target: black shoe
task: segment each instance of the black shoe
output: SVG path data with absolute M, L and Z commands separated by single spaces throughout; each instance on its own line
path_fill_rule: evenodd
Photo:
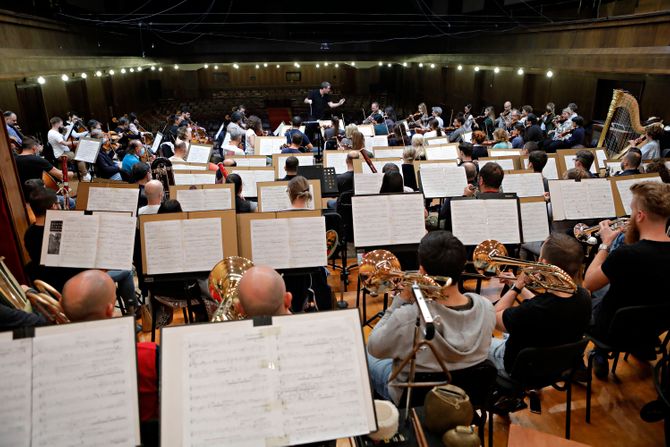
M 654 400 L 644 405 L 640 411 L 640 416 L 645 422 L 652 423 L 658 422 L 664 419 L 670 410 L 664 404 L 661 400 Z
M 585 367 L 583 363 L 580 363 L 575 369 L 573 375 L 573 381 L 578 383 L 585 384 L 589 382 L 590 377 L 589 377 L 587 368 Z
M 506 416 L 510 413 L 522 410 L 527 408 L 528 406 L 522 398 L 502 396 L 493 406 L 493 413 L 503 416 Z
M 609 374 L 609 364 L 608 360 L 606 356 L 599 353 L 595 353 L 593 360 L 593 368 L 596 378 L 603 380 L 607 378 Z

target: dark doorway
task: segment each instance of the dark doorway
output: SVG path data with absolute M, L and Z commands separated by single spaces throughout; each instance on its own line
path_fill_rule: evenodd
M 151 79 L 147 81 L 148 85 L 148 92 L 150 101 L 155 102 L 162 98 L 162 89 L 161 80 L 155 79 Z
M 32 135 L 45 142 L 46 138 L 46 134 L 50 126 L 47 117 L 40 84 L 15 84 L 17 97 L 20 107 L 19 115 L 18 119 L 24 135 Z
M 627 91 L 636 98 L 639 104 L 642 97 L 645 84 L 644 81 L 628 81 L 618 80 L 598 79 L 597 84 L 595 101 L 593 114 L 593 118 L 595 119 L 604 121 L 607 116 L 614 89 L 621 89 Z M 644 121 L 647 117 L 640 117 L 640 121 Z
M 66 90 L 71 108 L 77 113 L 80 118 L 84 116 L 85 120 L 90 118 L 90 108 L 88 98 L 86 83 L 85 79 L 75 79 L 67 82 L 66 85 Z

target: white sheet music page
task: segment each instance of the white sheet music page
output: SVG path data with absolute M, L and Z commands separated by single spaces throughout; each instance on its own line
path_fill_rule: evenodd
M 200 211 L 205 209 L 205 197 L 202 189 L 190 189 L 188 190 L 177 190 L 176 194 L 176 198 L 179 202 L 183 211 L 185 212 Z
M 444 145 L 450 144 L 447 137 L 437 137 L 432 139 L 427 139 L 426 141 L 429 146 Z
M 492 162 L 499 164 L 503 170 L 514 170 L 515 168 L 513 159 L 505 158 L 497 158 L 499 159 L 491 160 L 480 160 L 479 162 L 480 166 L 480 170 L 485 164 Z
M 335 168 L 336 174 L 340 174 L 347 171 L 346 159 L 347 157 L 348 151 L 332 151 L 324 151 L 324 163 L 325 167 L 331 167 Z M 365 165 L 365 163 L 362 164 Z
M 325 225 L 325 216 L 314 217 L 288 218 L 289 244 L 289 256 L 287 256 L 290 268 L 314 267 L 327 266 L 326 228 Z
M 375 246 L 388 244 L 391 239 L 392 230 L 391 226 L 390 217 L 391 212 L 387 196 L 354 196 L 352 199 L 352 209 L 355 247 Z
M 100 233 L 97 243 L 97 251 L 96 255 L 95 268 L 113 270 L 132 270 L 132 265 L 137 221 L 137 217 L 116 213 L 98 213 Z
M 425 227 L 424 208 L 424 198 L 422 194 L 392 194 L 386 196 L 389 206 L 389 221 L 391 233 L 391 240 L 386 242 L 394 245 L 419 243 L 421 239 L 426 233 Z
M 575 159 L 576 155 L 572 154 L 570 155 L 563 155 L 565 164 L 567 170 L 571 169 L 575 167 Z M 595 162 L 591 165 L 590 170 L 590 172 L 595 173 L 596 173 L 596 164 Z
M 233 172 L 237 174 L 241 177 L 243 185 L 243 190 L 242 194 L 246 197 L 257 197 L 257 182 L 270 182 L 274 181 L 274 171 L 270 170 L 237 170 Z
M 224 258 L 223 248 L 223 239 L 220 218 L 199 218 L 195 219 L 181 220 L 182 229 L 183 253 L 183 271 L 187 271 L 197 272 L 204 271 L 209 272 L 219 262 Z
M 205 202 L 205 206 L 203 210 L 228 210 L 233 208 L 233 202 L 232 191 L 228 188 L 202 188 Z
M 611 185 L 607 179 L 601 178 L 603 179 L 586 179 L 581 181 L 587 185 L 587 194 L 590 211 L 593 217 L 598 218 L 612 217 L 616 215 L 613 193 L 612 192 Z
M 175 185 L 193 185 L 195 184 L 195 180 L 193 174 L 187 173 L 175 173 L 173 174 L 175 182 Z
M 439 169 L 451 167 L 458 167 L 456 160 L 451 161 L 447 160 L 442 160 L 444 161 L 426 163 L 428 162 L 422 162 L 419 164 L 420 170 Z
M 178 387 L 161 404 L 163 421 L 167 421 L 161 428 L 161 446 L 215 446 L 274 447 L 299 444 L 366 434 L 376 429 L 366 363 L 360 328 L 355 326 L 358 316 L 352 309 L 336 313 L 321 313 L 310 318 L 299 315 L 273 318 L 271 326 L 253 326 L 251 320 L 165 329 L 161 374 L 161 385 Z
M 403 147 L 395 148 L 397 147 L 390 148 L 376 147 L 372 149 L 376 159 L 377 158 L 402 158 L 404 149 Z
M 476 245 L 489 238 L 487 208 L 485 202 L 488 200 L 467 199 L 469 200 L 451 200 L 451 210 L 452 232 L 464 245 Z
M 372 163 L 375 167 L 378 173 L 382 172 L 384 166 L 388 163 L 393 164 L 397 166 L 401 175 L 402 175 L 402 159 L 384 159 L 386 160 L 378 159 L 371 159 Z M 373 173 L 367 163 L 363 161 L 361 165 L 363 173 Z
M 448 145 L 432 147 L 432 145 L 425 148 L 426 156 L 426 160 L 455 160 L 459 158 L 458 150 L 457 146 L 446 146 Z
M 32 338 L 12 340 L 12 332 L 0 334 L 0 371 L 2 371 L 2 379 L 0 383 L 0 399 L 3 403 L 0 407 L 0 416 L 3 422 L 0 426 L 0 446 L 7 447 L 31 447 L 31 438 L 32 362 Z
M 546 178 L 550 180 L 554 180 L 559 179 L 557 166 L 556 165 L 556 159 L 553 157 L 548 157 L 547 162 L 545 166 L 542 171 L 542 175 Z M 529 162 L 528 158 L 523 158 L 524 165 L 524 169 L 529 169 Z
M 267 164 L 265 157 L 259 158 L 253 158 L 233 157 L 238 167 L 265 167 Z
M 286 176 L 285 165 L 286 159 L 292 155 L 290 154 L 287 154 L 277 157 L 278 163 L 277 170 L 278 168 L 278 174 L 277 178 L 282 179 Z M 314 156 L 298 156 L 298 166 L 314 166 Z
M 195 173 L 191 174 L 195 185 L 204 184 L 215 184 L 216 180 L 216 172 L 210 171 L 206 173 Z
M 631 203 L 633 196 L 632 192 L 630 191 L 630 187 L 634 184 L 643 181 L 662 182 L 661 178 L 658 176 L 654 177 L 644 178 L 637 178 L 622 180 L 617 180 L 615 183 L 621 198 L 622 202 L 626 215 L 631 215 Z
M 139 188 L 124 188 L 100 187 L 92 185 L 89 189 L 88 200 L 86 209 L 90 211 L 118 211 L 131 212 L 133 216 L 136 214 L 139 194 Z
M 163 138 L 163 134 L 161 132 L 157 132 L 154 138 L 154 140 L 150 149 L 151 153 L 156 154 L 161 144 Z
M 260 205 L 263 212 L 273 212 L 290 209 L 291 207 L 291 203 L 287 191 L 287 185 L 277 185 L 275 186 L 259 186 L 260 192 Z M 312 207 L 313 203 L 311 203 Z
M 188 154 L 186 160 L 189 163 L 208 163 L 210 159 L 212 148 L 212 146 L 208 145 L 204 145 L 190 144 Z
M 373 136 L 364 136 L 365 142 L 365 148 L 370 151 L 372 151 L 374 147 L 388 147 L 388 139 L 387 135 L 377 135 Z
M 520 155 L 520 151 L 518 150 L 493 149 L 492 148 L 489 152 L 489 157 L 496 157 L 515 156 Z
M 252 261 L 257 265 L 262 264 L 269 265 L 276 269 L 290 268 L 290 236 L 288 219 L 256 219 L 250 221 L 251 237 Z
M 507 174 L 504 175 L 502 185 L 502 190 L 507 193 L 516 193 L 518 197 L 542 197 L 544 194 L 544 185 L 542 175 L 541 173 Z
M 604 149 L 596 149 L 596 158 L 598 163 L 598 167 L 601 168 L 605 168 L 606 164 L 607 157 L 606 153 Z
M 91 163 L 95 163 L 102 143 L 102 140 L 87 138 L 81 138 L 77 147 L 76 151 L 75 160 L 80 161 Z
M 515 244 L 521 242 L 521 235 L 519 219 L 519 214 L 517 206 L 517 200 L 509 199 L 486 199 L 481 201 L 485 202 L 488 233 L 489 233 L 488 239 L 494 239 L 505 244 Z
M 33 344 L 32 447 L 106 446 L 134 446 L 139 444 L 139 424 L 137 378 L 134 329 L 134 319 L 127 317 L 92 322 L 37 328 Z
M 456 166 L 444 166 L 440 169 L 421 169 L 420 173 L 421 183 L 425 198 L 452 197 L 462 196 L 464 190 L 467 185 L 467 178 L 464 168 Z
M 281 153 L 281 146 L 286 143 L 286 137 L 256 137 L 256 144 L 258 147 L 258 155 L 270 155 L 277 153 Z
M 354 173 L 354 186 L 355 194 L 359 195 L 368 194 L 379 194 L 384 174 L 380 173 L 382 172 L 375 173 L 368 172 L 370 173 Z
M 547 210 L 547 206 L 545 202 L 523 202 L 520 204 L 522 225 L 523 239 L 524 243 L 543 241 L 549 236 L 550 232 Z
M 166 221 L 153 221 L 144 223 L 144 252 L 146 256 L 146 267 L 148 275 L 183 272 L 182 227 L 180 220 L 170 220 Z
M 95 264 L 98 241 L 99 228 L 97 215 L 84 216 L 83 212 L 49 210 L 46 217 L 45 228 L 41 257 L 42 265 L 61 267 L 94 268 Z

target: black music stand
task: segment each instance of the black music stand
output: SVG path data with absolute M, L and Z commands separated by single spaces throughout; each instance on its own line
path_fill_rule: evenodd
M 320 125 L 318 120 L 311 120 L 309 121 L 305 121 L 301 122 L 306 126 L 306 131 L 316 129 L 312 135 L 316 135 L 316 141 L 318 142 L 317 147 L 317 152 L 315 156 L 315 161 L 320 164 L 322 160 L 322 155 L 323 147 L 322 149 L 323 142 L 323 138 L 322 138 Z
M 307 179 L 313 179 L 320 180 L 322 196 L 327 197 L 334 197 L 338 195 L 338 190 L 335 169 L 331 167 L 311 166 L 298 166 L 297 173 Z

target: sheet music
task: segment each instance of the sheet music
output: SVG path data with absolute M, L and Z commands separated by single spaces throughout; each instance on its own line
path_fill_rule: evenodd
M 427 163 L 425 162 L 419 162 L 419 170 L 440 169 L 452 167 L 458 167 L 456 160 L 449 161 L 447 160 L 443 160 L 445 161 Z
M 336 174 L 340 174 L 347 171 L 346 159 L 347 157 L 348 151 L 324 151 L 324 167 L 331 167 L 335 168 Z
M 597 163 L 599 168 L 604 168 L 606 165 L 607 156 L 605 150 L 603 149 L 596 149 L 596 157 Z
M 606 168 L 608 168 L 610 172 L 611 177 L 612 176 L 622 171 L 621 165 L 621 161 L 607 161 L 606 164 Z
M 260 189 L 260 206 L 263 212 L 274 212 L 291 209 L 291 204 L 287 190 L 287 185 L 266 185 L 257 187 Z M 310 192 L 314 199 L 307 204 L 307 208 L 313 210 L 315 206 L 315 200 L 319 200 L 314 195 L 314 189 L 312 184 L 309 185 Z
M 90 268 L 95 265 L 95 249 L 97 245 L 98 233 L 98 216 L 86 216 L 81 212 L 48 210 L 45 223 L 44 237 L 42 242 L 41 261 L 42 265 L 58 267 L 69 267 Z
M 480 169 L 486 164 L 492 162 L 499 164 L 503 170 L 514 170 L 515 168 L 513 159 L 498 158 L 494 160 L 486 160 L 480 159 Z
M 372 136 L 364 136 L 365 142 L 365 148 L 371 151 L 375 147 L 388 147 L 388 135 L 376 135 Z
M 649 181 L 662 183 L 662 179 L 658 176 L 653 177 L 643 178 L 634 178 L 622 180 L 616 180 L 615 183 L 621 199 L 626 215 L 631 215 L 631 203 L 633 196 L 632 192 L 630 191 L 630 187 L 634 184 L 644 181 Z
M 134 318 L 120 318 L 48 328 L 37 328 L 33 344 L 32 447 L 46 446 L 51 447 L 88 445 L 105 446 L 133 446 L 139 444 L 139 425 L 134 330 Z
M 146 266 L 146 270 L 148 275 L 182 272 L 184 267 L 183 262 L 182 240 L 181 233 L 182 226 L 180 220 L 170 220 L 166 221 L 153 221 L 144 223 L 144 251 Z
M 281 146 L 286 143 L 286 138 L 282 136 L 277 137 L 256 137 L 256 144 L 258 151 L 258 155 L 271 155 L 277 153 L 281 153 Z
M 224 258 L 222 245 L 223 245 L 221 222 L 221 218 L 200 218 L 196 219 L 181 220 L 182 229 L 183 265 L 184 271 L 205 271 L 209 272 L 214 266 Z
M 459 155 L 458 146 L 448 145 L 450 146 L 439 146 L 433 147 L 429 146 L 425 148 L 426 156 L 426 160 L 454 160 L 458 159 Z
M 550 182 L 550 192 L 552 199 L 552 211 L 554 220 L 574 220 L 612 217 L 616 214 L 611 186 L 607 179 L 584 179 L 579 182 L 568 180 Z
M 398 168 L 400 174 L 402 175 L 402 159 L 371 159 L 372 163 L 375 167 L 378 173 L 381 173 L 384 166 L 388 163 L 395 164 Z M 363 173 L 373 173 L 367 163 L 363 161 L 361 165 Z
M 354 173 L 354 186 L 355 194 L 359 195 L 368 194 L 379 194 L 384 175 L 380 172 L 376 173 L 373 173 Z
M 0 371 L 2 371 L 2 379 L 0 383 L 0 399 L 3 403 L 0 407 L 0 417 L 3 422 L 0 426 L 0 445 L 4 447 L 30 447 L 31 435 L 32 351 L 32 338 L 12 340 L 12 334 L 9 332 L 2 335 L 0 339 Z
M 489 157 L 496 157 L 515 156 L 519 156 L 521 153 L 521 151 L 516 149 L 512 150 L 500 149 L 490 149 L 489 152 Z
M 431 138 L 426 140 L 427 144 L 430 146 L 442 145 L 446 145 L 450 143 L 449 142 L 448 137 L 434 137 L 436 138 Z M 464 141 L 468 141 L 470 140 L 466 140 Z
M 548 217 L 547 206 L 544 201 L 541 202 L 520 202 L 523 238 L 524 243 L 543 241 L 549 236 L 550 232 Z
M 468 200 L 452 200 L 451 205 L 452 233 L 465 245 L 476 245 L 487 239 L 494 239 L 503 243 L 510 244 L 521 243 L 520 234 L 519 217 L 516 199 L 470 199 Z
M 471 131 L 472 132 L 467 132 L 463 133 L 462 138 L 464 142 L 471 142 L 472 140 L 472 136 L 473 132 Z
M 209 162 L 212 150 L 212 145 L 204 145 L 190 144 L 190 145 L 186 160 L 189 163 L 207 163 Z
M 277 157 L 277 169 L 278 173 L 277 175 L 277 179 L 282 179 L 286 176 L 285 165 L 286 159 L 292 155 L 290 154 L 283 154 Z M 297 156 L 299 166 L 314 166 L 314 156 Z
M 359 125 L 357 129 L 360 132 L 365 136 L 363 137 L 371 137 L 375 136 L 374 127 L 373 125 Z
M 208 170 L 208 166 L 207 165 L 199 164 L 193 164 L 172 162 L 172 167 L 173 171 L 178 170 L 202 171 L 206 171 Z
M 327 265 L 325 218 L 320 216 L 316 217 L 286 218 L 280 219 L 260 219 L 252 220 L 250 224 L 252 249 L 252 259 L 255 264 L 262 264 L 269 265 L 276 269 L 285 269 L 307 267 L 323 266 Z
M 265 157 L 258 158 L 254 158 L 232 157 L 238 167 L 265 167 L 267 164 Z
M 341 316 L 327 312 L 308 319 L 300 315 L 273 319 L 272 326 L 253 327 L 251 321 L 230 322 L 223 325 L 204 325 L 176 328 L 165 331 L 164 357 L 165 367 L 161 369 L 161 383 L 176 384 L 180 397 L 179 401 L 162 403 L 165 416 L 170 422 L 162 426 L 161 443 L 164 447 L 205 445 L 268 446 L 293 445 L 364 434 L 375 429 L 375 425 L 363 344 L 353 311 L 343 311 Z M 231 417 L 231 407 L 237 417 Z M 184 368 L 173 368 L 177 363 Z
M 88 199 L 86 209 L 90 211 L 118 211 L 131 212 L 133 216 L 136 214 L 139 195 L 139 188 L 127 188 L 99 187 L 92 184 L 89 190 Z
M 423 194 L 391 194 L 393 195 L 369 196 L 353 196 L 352 205 L 355 247 L 407 244 L 418 243 L 425 233 Z
M 97 217 L 99 220 L 100 236 L 97 242 L 97 247 L 96 258 L 94 267 L 98 268 L 114 270 L 132 270 L 133 255 L 135 243 L 135 236 L 137 225 L 136 217 L 117 213 L 98 213 Z
M 502 187 L 502 191 L 509 193 L 516 193 L 518 197 L 542 197 L 544 194 L 544 185 L 542 175 L 541 173 L 535 173 L 513 174 L 506 173 L 503 178 Z
M 216 180 L 216 176 L 215 172 L 207 173 L 174 173 L 175 185 L 190 185 L 215 184 Z
M 373 147 L 373 151 L 375 158 L 402 158 L 404 149 L 403 147 L 398 148 L 392 147 L 394 148 L 387 148 Z
M 464 168 L 457 166 L 445 166 L 439 169 L 421 169 L 420 172 L 421 185 L 423 193 L 426 198 L 457 197 L 463 195 L 464 190 L 467 185 L 467 177 Z
M 179 201 L 184 212 L 218 210 L 226 210 L 231 209 L 232 200 L 230 188 L 204 188 L 206 189 L 177 190 L 176 195 L 177 200 Z
M 154 138 L 154 140 L 150 149 L 150 151 L 154 154 L 156 154 L 161 144 L 163 138 L 163 134 L 161 132 L 157 132 Z
M 542 171 L 542 175 L 546 178 L 552 180 L 559 179 L 557 166 L 555 157 L 548 157 L 547 162 L 545 166 Z M 524 160 L 524 169 L 529 169 L 529 161 L 527 157 Z
M 87 138 L 81 138 L 77 147 L 75 156 L 75 160 L 80 161 L 91 163 L 95 163 L 103 140 Z
M 270 182 L 274 181 L 274 170 L 237 170 L 233 172 L 237 174 L 241 177 L 243 186 L 242 193 L 245 197 L 257 197 L 257 182 Z
M 224 128 L 225 122 L 223 122 L 216 133 L 214 139 L 215 141 L 218 140 L 219 136 L 223 130 Z
M 575 160 L 574 160 L 576 156 L 575 154 L 572 154 L 568 155 L 563 155 L 564 160 L 566 167 L 566 171 L 575 167 Z M 590 172 L 595 173 L 596 173 L 596 164 L 595 162 L 591 165 Z

